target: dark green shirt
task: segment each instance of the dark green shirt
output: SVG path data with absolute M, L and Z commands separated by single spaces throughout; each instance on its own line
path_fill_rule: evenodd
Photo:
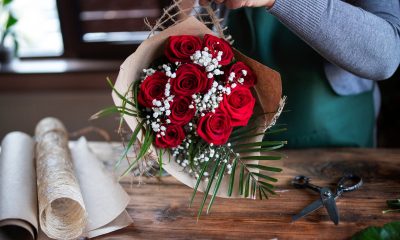
M 279 119 L 278 124 L 287 124 L 288 131 L 278 136 L 265 136 L 269 138 L 288 140 L 288 147 L 294 148 L 315 147 L 373 147 L 373 132 L 375 120 L 372 90 L 359 94 L 347 96 L 341 96 L 335 93 L 329 84 L 323 69 L 324 59 L 317 53 L 262 8 L 247 8 L 235 10 L 230 13 L 228 21 L 230 32 L 235 40 L 235 46 L 247 55 L 280 72 L 282 77 L 283 92 L 288 98 L 286 110 Z

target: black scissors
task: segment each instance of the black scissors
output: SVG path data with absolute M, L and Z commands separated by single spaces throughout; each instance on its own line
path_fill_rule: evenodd
M 306 207 L 298 214 L 292 217 L 292 221 L 295 221 L 303 217 L 304 217 L 322 207 L 325 207 L 331 220 L 337 225 L 339 222 L 339 217 L 338 210 L 336 204 L 336 199 L 341 196 L 345 192 L 350 192 L 359 189 L 363 183 L 362 179 L 358 176 L 350 174 L 345 175 L 338 181 L 335 193 L 333 193 L 331 189 L 327 187 L 321 187 L 314 185 L 310 183 L 310 178 L 303 176 L 297 176 L 293 179 L 292 184 L 297 188 L 308 188 L 320 194 L 320 198 L 312 203 Z

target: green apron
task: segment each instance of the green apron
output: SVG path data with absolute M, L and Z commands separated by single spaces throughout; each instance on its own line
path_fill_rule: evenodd
M 335 93 L 328 82 L 323 69 L 324 59 L 310 47 L 278 21 L 263 8 L 243 8 L 231 12 L 228 19 L 229 31 L 235 41 L 234 46 L 247 55 L 278 71 L 282 75 L 283 94 L 288 97 L 287 104 L 277 124 L 287 124 L 288 131 L 277 136 L 267 135 L 266 139 L 275 139 L 288 140 L 288 147 L 293 148 L 318 147 L 373 147 L 373 131 L 375 122 L 373 96 L 373 90 L 356 95 L 342 96 Z

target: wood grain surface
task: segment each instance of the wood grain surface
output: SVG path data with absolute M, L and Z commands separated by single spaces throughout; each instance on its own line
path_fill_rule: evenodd
M 223 199 L 216 199 L 210 214 L 205 214 L 197 221 L 197 212 L 202 194 L 197 195 L 193 208 L 188 207 L 192 190 L 170 177 L 154 178 L 124 178 L 120 182 L 132 198 L 127 210 L 135 222 L 132 226 L 121 230 L 95 239 L 101 240 L 156 239 L 349 239 L 353 234 L 370 225 L 381 226 L 385 223 L 396 220 L 400 221 L 400 213 L 382 214 L 382 210 L 386 209 L 386 199 L 400 198 L 400 150 L 378 149 L 310 149 L 308 150 L 291 150 L 282 152 L 286 157 L 281 162 L 285 171 L 279 175 L 279 181 L 277 185 L 279 195 L 267 200 Z M 338 179 L 346 172 L 351 172 L 361 175 L 364 181 L 362 188 L 354 192 L 346 193 L 337 201 L 340 217 L 340 222 L 337 227 L 330 221 L 325 209 L 321 209 L 292 224 L 291 217 L 313 201 L 318 199 L 318 195 L 308 190 L 294 189 L 290 183 L 292 178 L 296 175 L 305 175 L 311 177 L 313 182 L 318 185 L 334 187 Z M 102 143 L 92 143 L 91 148 L 103 161 L 110 160 L 106 153 L 110 151 L 110 144 Z M 112 144 L 112 151 L 120 151 L 119 144 Z

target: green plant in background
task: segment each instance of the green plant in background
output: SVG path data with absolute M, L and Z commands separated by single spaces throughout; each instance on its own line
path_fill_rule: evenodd
M 0 50 L 2 49 L 6 49 L 6 48 L 5 44 L 7 39 L 12 41 L 13 42 L 14 54 L 15 56 L 17 54 L 19 45 L 18 39 L 15 30 L 14 32 L 14 27 L 18 21 L 18 20 L 13 13 L 11 7 L 10 7 L 13 0 L 0 0 Z

